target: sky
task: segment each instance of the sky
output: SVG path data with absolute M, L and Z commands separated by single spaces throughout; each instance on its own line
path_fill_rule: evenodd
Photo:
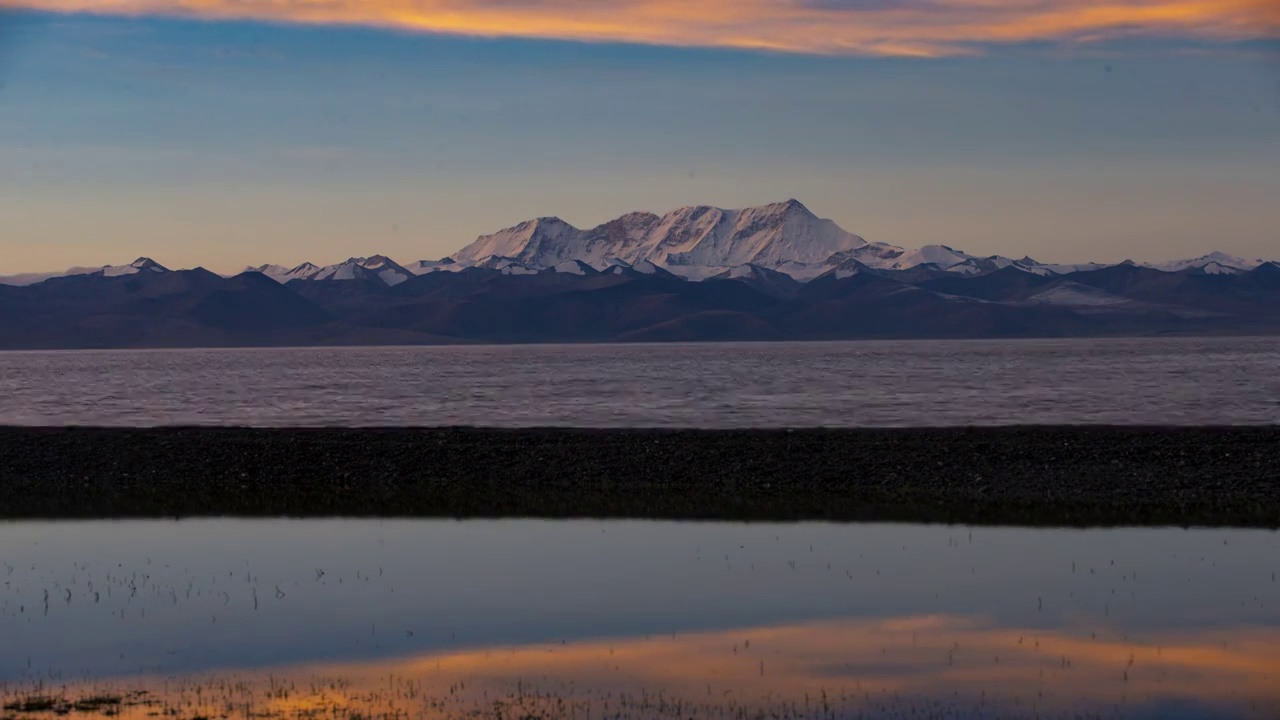
M 554 215 L 586 228 L 633 210 L 662 212 L 693 203 L 737 208 L 794 198 L 866 239 L 913 247 L 937 242 L 978 254 L 1029 255 L 1044 262 L 1162 260 L 1221 251 L 1280 260 L 1280 5 L 1264 0 L 293 0 L 0 0 L 0 275 L 122 263 L 147 255 L 170 267 L 202 266 L 224 273 L 263 263 L 328 263 L 382 252 L 403 262 L 446 256 L 481 235 L 533 217 Z

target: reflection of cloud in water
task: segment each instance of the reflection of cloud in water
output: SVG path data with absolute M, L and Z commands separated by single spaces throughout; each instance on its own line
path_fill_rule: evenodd
M 1125 717 L 1233 716 L 1280 717 L 1280 628 L 1247 627 L 1124 638 L 1080 628 L 1071 634 L 996 627 L 978 619 L 943 616 L 922 616 L 880 621 L 839 621 L 638 639 L 471 650 L 357 664 L 324 664 L 163 680 L 146 678 L 118 683 L 118 692 L 145 689 L 184 718 L 205 714 L 237 718 L 389 715 L 397 713 L 413 717 L 455 716 L 501 704 L 509 715 L 706 717 L 758 711 L 817 715 L 844 709 L 894 713 L 934 707 L 986 716 L 992 713 L 1068 715 L 1093 709 Z M 102 693 L 102 684 L 68 690 L 68 694 Z M 141 718 L 157 706 L 125 709 Z

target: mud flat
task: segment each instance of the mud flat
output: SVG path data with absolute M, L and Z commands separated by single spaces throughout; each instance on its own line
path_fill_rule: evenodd
M 611 517 L 726 520 L 870 520 L 1045 525 L 1204 525 L 1280 528 L 1280 428 L 1039 427 L 755 430 L 750 431 L 442 428 L 437 429 L 59 428 L 0 427 L 0 518 L 88 518 L 234 516 Z

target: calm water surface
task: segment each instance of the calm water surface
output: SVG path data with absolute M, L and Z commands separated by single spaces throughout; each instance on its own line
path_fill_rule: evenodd
M 1032 423 L 1221 424 L 1280 422 L 1280 338 L 1210 339 L 865 342 L 847 343 L 214 350 L 0 353 L 0 424 L 217 425 L 407 425 L 768 427 L 775 426 L 905 426 Z
M 505 521 L 207 521 L 0 524 L 0 694 L 9 706 L 37 693 L 73 699 L 106 694 L 126 697 L 123 717 L 333 718 L 404 717 L 1000 717 L 1275 718 L 1280 712 L 1280 534 L 1261 531 L 1155 529 L 1090 531 L 893 525 L 777 525 Z M 11 710 L 13 717 L 52 716 Z

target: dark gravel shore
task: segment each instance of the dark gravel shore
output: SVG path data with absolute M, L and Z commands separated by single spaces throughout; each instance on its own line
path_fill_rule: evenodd
M 0 428 L 0 518 L 239 516 L 299 516 L 616 517 L 752 520 L 878 520 L 1055 525 L 1162 524 L 1280 527 L 1280 428 L 1220 428 L 1009 427 L 1005 428 L 720 431 L 499 429 L 191 429 Z

